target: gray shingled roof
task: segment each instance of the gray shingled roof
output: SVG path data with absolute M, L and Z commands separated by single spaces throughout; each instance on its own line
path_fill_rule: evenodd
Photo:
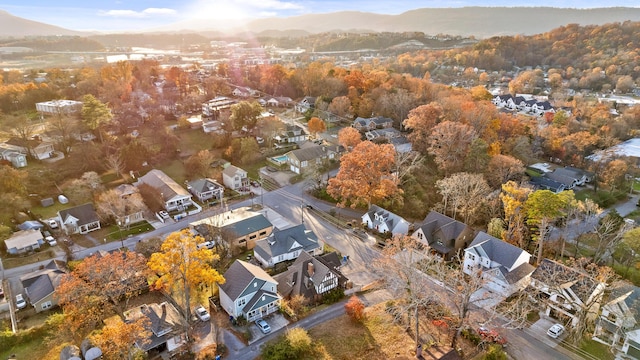
M 67 220 L 68 216 L 72 216 L 78 220 L 78 225 L 84 225 L 99 221 L 98 216 L 91 202 L 83 205 L 78 206 L 59 211 L 60 217 L 63 223 Z
M 317 145 L 311 146 L 291 151 L 287 154 L 290 158 L 292 154 L 294 157 L 300 161 L 307 161 L 316 159 L 321 158 L 327 156 L 327 152 L 328 150 L 326 146 Z
M 42 270 L 22 276 L 20 280 L 24 288 L 30 303 L 32 304 L 36 303 L 44 298 L 54 292 L 59 285 L 62 277 L 67 271 L 62 262 L 54 260 L 48 263 Z
M 299 249 L 305 252 L 311 251 L 319 247 L 318 237 L 313 231 L 307 230 L 303 223 L 296 226 L 282 230 L 275 230 L 267 238 L 257 241 L 255 245 L 254 251 L 264 259 L 270 259 L 276 256 L 292 252 Z M 294 247 L 295 242 L 299 245 Z
M 557 288 L 562 287 L 566 287 L 571 288 L 574 293 L 585 303 L 600 284 L 587 274 L 564 265 L 549 259 L 544 258 L 530 277 L 548 286 Z
M 343 286 L 348 280 L 339 270 L 339 269 L 332 264 L 334 260 L 339 258 L 335 252 L 330 253 L 326 256 L 313 257 L 307 253 L 303 252 L 289 268 L 283 273 L 279 274 L 274 277 L 278 282 L 278 292 L 284 296 L 289 296 L 302 295 L 308 298 L 312 298 L 316 293 L 314 286 L 305 286 L 306 279 L 311 279 L 312 284 L 318 284 L 322 282 L 329 272 L 333 272 L 338 278 L 338 282 L 339 286 Z M 308 263 L 313 263 L 313 274 L 310 278 L 308 271 L 309 267 Z
M 252 264 L 237 259 L 229 268 L 224 275 L 226 282 L 219 287 L 229 296 L 231 300 L 235 301 L 240 294 L 247 288 L 255 278 L 266 281 L 275 283 L 275 280 L 270 276 L 261 268 Z
M 476 236 L 466 250 L 467 251 L 474 251 L 480 256 L 489 258 L 492 261 L 496 262 L 509 269 L 514 265 L 517 260 L 521 255 L 525 251 L 513 245 L 489 235 L 486 233 L 481 231 Z
M 223 189 L 224 187 L 215 181 L 211 179 L 207 178 L 203 178 L 195 180 L 188 183 L 188 186 L 198 193 L 201 193 L 217 189 Z
M 169 200 L 177 196 L 190 196 L 186 189 L 185 189 L 163 172 L 161 170 L 153 169 L 143 176 L 139 178 L 139 182 L 147 184 L 156 189 L 161 193 L 165 201 Z
M 264 229 L 266 229 L 273 226 L 269 220 L 265 216 L 261 214 L 257 214 L 256 216 L 249 217 L 231 224 L 227 225 L 222 228 L 225 230 L 230 230 L 237 237 L 241 237 L 255 232 Z

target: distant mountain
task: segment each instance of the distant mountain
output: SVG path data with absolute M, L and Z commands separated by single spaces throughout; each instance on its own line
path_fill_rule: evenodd
M 13 37 L 38 36 L 54 36 L 58 35 L 75 36 L 83 36 L 88 34 L 86 33 L 67 29 L 47 24 L 26 19 L 12 15 L 6 11 L 0 10 L 0 38 Z
M 613 22 L 640 21 L 640 8 L 621 8 L 574 9 L 543 7 L 465 7 L 463 8 L 426 8 L 409 11 L 398 15 L 385 15 L 352 11 L 321 14 L 313 14 L 284 18 L 270 18 L 251 21 L 243 29 L 257 33 L 269 30 L 302 30 L 314 33 L 325 32 L 338 29 L 367 29 L 372 32 L 403 32 L 418 31 L 433 35 L 442 34 L 479 37 L 483 38 L 499 35 L 530 35 L 544 33 L 560 26 L 573 23 L 583 25 L 600 25 Z

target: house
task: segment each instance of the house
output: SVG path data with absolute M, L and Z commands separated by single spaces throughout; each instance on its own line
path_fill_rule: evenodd
M 68 272 L 65 263 L 59 260 L 52 260 L 43 268 L 20 277 L 20 280 L 25 291 L 26 297 L 28 301 L 34 308 L 36 312 L 41 312 L 49 309 L 57 304 L 57 298 L 54 294 L 60 283 L 61 278 Z
M 418 225 L 411 236 L 430 249 L 431 252 L 436 253 L 448 260 L 459 251 L 467 247 L 474 237 L 475 231 L 467 225 L 461 222 L 435 211 L 431 211 L 425 218 L 420 225 Z
M 557 168 L 550 172 L 543 175 L 550 179 L 565 185 L 565 189 L 569 190 L 575 188 L 575 186 L 582 186 L 586 183 L 587 175 L 577 173 L 577 172 L 570 169 L 564 168 Z
M 580 186 L 584 185 L 585 183 L 589 183 L 593 180 L 594 176 L 594 173 L 577 168 L 569 166 L 565 166 L 564 169 L 567 173 L 569 175 L 577 179 L 579 179 L 578 184 Z
M 27 158 L 26 154 L 22 152 L 23 148 L 4 143 L 0 143 L 0 160 L 4 160 L 9 162 L 13 167 L 18 168 L 27 167 Z
M 640 288 L 625 282 L 618 282 L 613 284 L 608 298 L 608 302 L 602 307 L 602 311 L 596 322 L 594 333 L 592 339 L 611 347 L 617 358 L 629 358 L 640 359 Z
M 13 233 L 11 237 L 5 240 L 5 245 L 8 253 L 13 255 L 33 251 L 40 248 L 45 242 L 42 233 L 38 230 L 24 230 Z
M 366 225 L 369 229 L 374 229 L 380 233 L 385 233 L 389 232 L 393 235 L 407 235 L 409 230 L 410 224 L 403 218 L 376 205 L 371 205 L 366 213 L 362 217 L 362 223 Z
M 236 97 L 247 98 L 251 97 L 255 95 L 256 91 L 247 87 L 237 87 L 232 91 L 232 95 Z
M 39 138 L 35 138 L 27 141 L 15 137 L 6 141 L 5 144 L 14 146 L 15 148 L 20 150 L 20 152 L 26 154 L 30 154 L 34 158 L 38 160 L 42 160 L 50 158 L 53 156 L 55 151 L 53 142 L 39 140 Z
M 288 107 L 295 102 L 293 100 L 289 97 L 276 97 L 277 105 L 277 106 L 282 107 Z
M 556 181 L 549 178 L 545 176 L 532 176 L 528 182 L 537 190 L 541 189 L 542 190 L 549 190 L 557 194 L 561 192 L 566 190 L 565 184 Z
M 231 317 L 235 319 L 242 317 L 250 322 L 264 317 L 279 310 L 279 306 L 281 299 L 277 292 L 277 282 L 261 268 L 255 265 L 240 260 L 236 260 L 223 275 L 227 282 L 219 286 L 219 290 L 220 304 Z
M 49 115 L 72 114 L 81 111 L 83 103 L 79 101 L 67 100 L 51 100 L 53 101 L 40 102 L 35 104 L 37 112 L 44 115 Z
M 337 159 L 337 155 L 338 147 L 333 146 L 318 145 L 314 144 L 302 148 L 290 151 L 285 154 L 291 171 L 297 174 L 301 174 L 306 169 L 314 165 L 321 165 L 323 162 Z
M 300 113 L 304 113 L 311 109 L 315 108 L 316 97 L 306 96 L 299 102 L 295 105 L 295 110 Z
M 323 244 L 314 232 L 305 228 L 304 223 L 296 226 L 281 230 L 276 229 L 267 237 L 256 242 L 254 249 L 254 255 L 257 260 L 261 262 L 264 267 L 272 267 L 281 262 L 295 259 L 302 253 L 307 253 L 313 256 L 322 254 L 323 250 Z
M 541 101 L 537 102 L 531 106 L 531 111 L 538 115 L 539 116 L 541 116 L 548 112 L 555 113 L 555 110 L 551 104 L 547 101 Z
M 351 126 L 362 132 L 378 129 L 392 128 L 393 124 L 393 120 L 392 119 L 380 116 L 368 118 L 357 117 Z
M 305 133 L 304 129 L 296 125 L 287 125 L 285 129 L 278 134 L 273 137 L 276 149 L 277 148 L 295 143 L 299 143 L 308 140 L 308 134 Z
M 485 282 L 483 287 L 488 290 L 506 297 L 528 286 L 530 281 L 530 276 L 535 269 L 529 262 L 531 254 L 513 245 L 489 235 L 481 231 L 476 236 L 469 246 L 464 251 L 463 272 L 470 275 L 478 271 L 482 271 L 482 277 Z
M 144 352 L 148 352 L 156 349 L 160 351 L 165 349 L 171 354 L 175 353 L 186 347 L 186 338 L 185 330 L 186 324 L 182 316 L 172 303 L 166 301 L 161 303 L 150 303 L 132 308 L 124 312 L 125 322 L 129 323 L 145 317 L 148 321 L 145 322 L 149 335 L 146 339 L 136 340 L 135 345 Z
M 88 203 L 86 204 L 63 210 L 58 211 L 58 221 L 66 234 L 86 234 L 92 231 L 99 230 L 101 227 L 99 218 L 92 204 Z
M 222 173 L 223 177 L 223 184 L 228 188 L 234 190 L 238 190 L 245 187 L 249 185 L 248 173 L 244 170 L 240 168 L 233 165 L 229 165 L 224 169 Z
M 404 134 L 398 130 L 393 128 L 384 128 L 382 129 L 373 130 L 365 132 L 365 136 L 367 140 L 379 143 L 382 142 L 382 143 L 387 142 L 393 145 L 396 152 L 401 153 L 405 153 L 411 151 L 412 147 L 410 142 Z
M 512 100 L 513 96 L 509 94 L 505 95 L 497 95 L 493 97 L 492 102 L 495 105 L 500 108 L 502 108 L 506 107 L 510 100 Z
M 307 253 L 301 253 L 294 263 L 284 272 L 274 276 L 274 278 L 278 283 L 278 293 L 284 298 L 289 299 L 300 295 L 312 303 L 322 300 L 323 295 L 337 288 L 345 288 L 348 283 L 348 279 L 340 272 L 340 260 L 335 251 L 321 256 L 312 256 Z
M 224 192 L 224 187 L 216 182 L 217 181 L 207 178 L 203 178 L 196 180 L 192 181 L 187 184 L 187 190 L 193 195 L 201 202 L 204 202 L 211 199 L 221 200 L 223 196 Z
M 33 220 L 28 220 L 18 225 L 18 229 L 23 230 L 40 230 L 44 228 L 44 226 L 41 222 Z
M 599 311 L 599 305 L 605 289 L 605 285 L 587 274 L 549 259 L 543 259 L 531 276 L 530 288 L 534 291 L 539 293 L 539 298 L 546 307 L 545 314 L 570 326 L 575 326 L 581 319 L 588 318 L 595 319 Z
M 168 211 L 182 211 L 193 204 L 192 198 L 191 194 L 162 171 L 161 170 L 153 169 L 139 179 L 134 185 L 139 186 L 142 184 L 146 184 L 157 190 L 161 195 L 164 208 Z
M 269 236 L 273 230 L 273 224 L 261 213 L 252 211 L 249 207 L 244 207 L 237 209 L 228 211 L 200 220 L 190 223 L 190 228 L 192 228 L 207 240 L 224 243 L 233 248 L 245 248 L 249 250 L 255 247 L 257 241 Z
M 212 117 L 217 118 L 222 111 L 229 110 L 233 104 L 237 103 L 237 101 L 223 96 L 218 96 L 202 104 L 202 113 L 207 117 Z
M 141 204 L 142 203 L 142 199 L 139 194 L 139 190 L 135 186 L 128 184 L 121 184 L 114 189 L 120 198 L 124 200 L 124 215 L 121 216 L 115 219 L 117 224 L 122 225 L 129 225 L 145 221 L 144 214 L 145 209 L 140 209 L 140 204 L 134 204 L 137 198 Z

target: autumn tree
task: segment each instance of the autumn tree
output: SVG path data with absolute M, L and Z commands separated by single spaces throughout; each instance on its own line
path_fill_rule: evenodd
M 97 99 L 92 95 L 89 94 L 84 96 L 82 100 L 83 104 L 81 112 L 81 116 L 85 125 L 91 130 L 95 132 L 97 129 L 102 143 L 102 133 L 99 128 L 109 123 L 114 118 L 108 106 Z
M 363 302 L 357 296 L 353 295 L 345 305 L 345 311 L 349 317 L 353 320 L 357 322 L 361 322 L 365 316 L 364 312 L 365 306 Z
M 353 110 L 352 108 L 350 99 L 346 96 L 339 96 L 332 99 L 331 103 L 329 104 L 328 111 L 340 117 L 345 117 L 350 116 Z
M 231 111 L 230 120 L 233 125 L 233 130 L 242 130 L 244 127 L 246 130 L 250 130 L 254 128 L 259 118 L 263 111 L 262 107 L 259 103 L 255 102 L 242 101 L 238 103 L 231 106 Z
M 110 189 L 99 194 L 96 201 L 96 210 L 101 219 L 106 223 L 117 224 L 123 226 L 128 226 L 130 223 L 130 216 L 147 210 L 142 197 L 138 191 L 128 194 L 123 194 L 117 189 Z
M 534 238 L 537 243 L 537 250 L 536 262 L 539 263 L 542 259 L 543 244 L 554 221 L 564 215 L 568 206 L 572 203 L 575 198 L 573 191 L 564 191 L 558 194 L 548 190 L 537 190 L 530 194 L 525 202 L 525 206 L 527 214 L 527 224 L 534 228 Z
M 52 130 L 54 130 L 57 134 L 57 141 L 58 147 L 66 156 L 70 153 L 72 145 L 76 142 L 76 136 L 80 133 L 78 121 L 72 117 L 66 114 L 56 114 L 49 120 L 49 124 Z
M 95 194 L 101 191 L 103 188 L 102 182 L 100 177 L 96 172 L 90 171 L 83 174 L 81 178 L 72 180 L 69 185 L 65 189 L 65 194 L 74 204 L 80 204 L 92 201 Z
M 477 218 L 473 216 L 484 206 L 485 200 L 488 196 L 491 190 L 482 174 L 461 173 L 457 173 L 445 178 L 437 181 L 436 186 L 443 199 L 445 214 L 451 206 L 453 218 L 459 213 L 464 217 L 463 223 L 473 223 Z
M 215 158 L 214 154 L 208 150 L 200 150 L 199 152 L 191 156 L 186 160 L 185 165 L 185 169 L 188 175 L 192 177 L 208 177 L 211 170 L 211 165 Z
M 438 104 L 434 102 L 426 105 L 422 105 L 410 111 L 407 118 L 403 123 L 406 129 L 410 130 L 411 132 L 408 137 L 412 144 L 412 149 L 420 152 L 424 154 L 428 152 L 428 148 L 429 138 L 435 126 L 440 122 L 443 115 L 443 108 Z
M 500 154 L 493 156 L 489 162 L 485 175 L 486 180 L 493 189 L 498 188 L 509 180 L 518 181 L 524 172 L 525 170 L 524 164 L 519 160 L 508 155 L 503 155 Z
M 352 149 L 362 141 L 362 137 L 359 131 L 352 127 L 346 127 L 341 129 L 338 133 L 338 141 L 340 145 L 342 145 L 348 152 Z
M 611 258 L 614 260 L 625 268 L 624 277 L 628 276 L 629 269 L 632 267 L 638 267 L 638 263 L 640 262 L 640 227 L 636 227 L 625 232 L 621 241 L 617 243 L 615 247 L 611 251 Z
M 446 174 L 459 170 L 464 163 L 469 151 L 470 146 L 475 138 L 474 131 L 470 126 L 460 123 L 445 121 L 435 126 L 428 138 L 428 153 L 432 155 L 439 169 Z
M 249 137 L 245 137 L 243 138 L 235 138 L 231 141 L 231 145 L 226 149 L 224 153 L 225 157 L 233 162 L 242 164 L 246 164 L 250 163 L 254 161 L 262 156 L 259 150 L 259 146 L 255 138 Z
M 139 346 L 143 346 L 150 341 L 151 331 L 147 330 L 152 327 L 147 317 L 142 317 L 133 321 L 129 321 L 125 322 L 118 318 L 108 320 L 103 328 L 90 335 L 89 338 L 93 344 L 101 349 L 102 355 L 105 359 L 135 359 L 144 354 Z
M 500 198 L 502 202 L 504 214 L 504 220 L 506 228 L 502 239 L 520 248 L 527 249 L 528 240 L 525 236 L 525 225 L 526 213 L 524 205 L 533 190 L 528 187 L 524 187 L 513 181 L 509 181 L 501 186 L 502 190 L 500 194 Z
M 317 117 L 312 117 L 308 122 L 307 124 L 309 132 L 315 137 L 317 136 L 317 133 L 326 131 L 326 129 L 325 122 L 321 119 Z
M 59 286 L 56 290 L 56 295 L 65 315 L 65 325 L 77 336 L 82 337 L 85 332 L 91 330 L 106 317 L 115 314 L 124 320 L 124 312 L 128 307 L 129 300 L 144 291 L 148 285 L 147 280 L 148 270 L 145 258 L 138 253 L 132 252 L 117 251 L 112 253 L 94 255 L 86 258 L 69 273 L 63 276 Z
M 626 176 L 628 172 L 628 165 L 624 160 L 616 159 L 609 162 L 606 166 L 606 168 L 601 175 L 601 179 L 604 184 L 609 187 L 609 191 L 612 192 L 616 189 L 623 187 L 626 181 Z
M 28 156 L 32 157 L 32 143 L 31 141 L 36 129 L 36 124 L 30 120 L 27 116 L 23 115 L 18 116 L 14 115 L 10 115 L 5 117 L 4 121 L 10 132 L 11 132 L 24 144 L 28 151 L 27 152 Z
M 392 144 L 377 145 L 369 141 L 364 141 L 355 146 L 352 152 L 342 155 L 340 168 L 337 175 L 328 181 L 327 193 L 334 198 L 339 200 L 338 205 L 343 206 L 349 205 L 354 208 L 361 205 L 368 206 L 375 202 L 390 198 L 402 194 L 402 190 L 398 188 L 398 181 L 391 172 L 395 164 L 395 150 Z
M 624 235 L 634 226 L 625 222 L 623 218 L 614 209 L 599 219 L 597 226 L 594 227 L 593 236 L 596 236 L 597 241 L 592 258 L 593 263 L 601 263 L 605 261 L 609 251 L 616 248 L 618 244 L 624 239 Z
M 199 235 L 195 236 L 188 228 L 181 231 L 169 234 L 164 241 L 160 252 L 152 254 L 148 264 L 149 268 L 159 275 L 153 285 L 153 289 L 164 290 L 172 294 L 174 299 L 182 306 L 184 317 L 188 322 L 191 318 L 191 303 L 192 295 L 197 293 L 205 286 L 214 286 L 224 283 L 225 279 L 210 265 L 218 259 L 218 255 L 205 247 L 198 249 L 197 245 L 205 240 Z

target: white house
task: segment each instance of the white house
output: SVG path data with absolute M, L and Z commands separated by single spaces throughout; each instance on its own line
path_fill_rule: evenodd
M 244 170 L 233 165 L 229 165 L 224 169 L 222 173 L 223 177 L 223 182 L 226 187 L 233 190 L 237 190 L 241 188 L 246 187 L 249 185 L 248 173 Z
M 15 168 L 21 168 L 27 166 L 27 159 L 26 154 L 22 152 L 22 148 L 12 145 L 0 143 L 0 159 L 10 162 Z
M 255 242 L 254 253 L 256 259 L 261 262 L 264 267 L 272 267 L 281 262 L 295 259 L 303 252 L 314 256 L 322 254 L 323 250 L 323 245 L 314 232 L 305 228 L 304 223 L 284 230 L 275 230 L 266 238 Z
M 277 282 L 261 268 L 252 264 L 237 259 L 229 268 L 224 275 L 226 282 L 219 287 L 220 304 L 229 315 L 235 319 L 243 317 L 248 321 L 253 321 L 264 317 L 274 312 L 278 311 L 281 298 L 277 291 Z
M 401 217 L 395 214 L 377 206 L 378 205 L 371 205 L 368 212 L 362 215 L 362 223 L 366 224 L 369 229 L 374 229 L 380 233 L 384 233 L 389 232 L 394 235 L 398 234 L 403 235 L 407 235 L 409 230 L 410 223 Z
M 485 282 L 482 286 L 488 290 L 506 297 L 526 287 L 530 281 L 530 276 L 535 269 L 529 262 L 531 255 L 527 252 L 513 245 L 489 235 L 484 232 L 479 232 L 471 243 L 464 251 L 463 272 L 470 275 L 478 271 L 482 271 L 482 276 Z
M 86 204 L 63 210 L 58 211 L 58 220 L 60 223 L 63 230 L 68 234 L 84 234 L 101 229 L 99 218 L 92 204 L 88 203 Z
M 135 185 L 138 186 L 146 184 L 157 190 L 161 196 L 164 204 L 164 208 L 168 211 L 176 210 L 181 211 L 194 204 L 192 200 L 192 195 L 185 189 L 163 172 L 161 170 L 153 169 L 143 176 L 139 178 Z
M 49 115 L 68 114 L 77 113 L 82 109 L 83 103 L 79 101 L 67 100 L 51 100 L 53 101 L 40 102 L 35 104 L 36 109 L 39 113 Z
M 608 302 L 603 306 L 602 311 L 597 321 L 592 339 L 611 347 L 617 358 L 625 359 L 630 358 L 636 359 L 640 358 L 640 288 L 626 282 L 617 282 L 612 285 L 612 289 L 609 296 Z
M 301 295 L 311 302 L 320 301 L 325 294 L 339 287 L 343 287 L 347 284 L 348 280 L 340 271 L 341 264 L 338 255 L 334 252 L 319 256 L 314 257 L 309 254 L 303 252 L 296 260 L 285 272 L 273 276 L 278 282 L 278 293 L 285 298 L 290 298 Z
M 192 181 L 187 184 L 187 190 L 196 197 L 199 201 L 204 202 L 210 199 L 214 199 L 221 200 L 224 192 L 224 187 L 218 183 L 214 180 L 207 178 L 203 178 Z

